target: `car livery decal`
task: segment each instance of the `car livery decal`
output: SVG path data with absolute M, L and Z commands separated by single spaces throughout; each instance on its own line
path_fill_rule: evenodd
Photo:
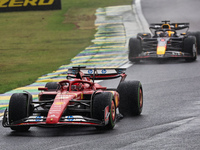
M 55 102 L 56 105 L 63 105 L 64 102 Z
M 24 122 L 41 122 L 45 119 L 44 118 L 43 116 L 32 116 L 28 117 L 28 119 Z
M 76 99 L 78 95 L 77 93 L 68 93 L 69 96 L 74 95 L 75 97 Z
M 102 72 L 102 74 L 106 74 L 107 73 L 106 69 L 104 69 L 100 72 Z
M 71 122 L 88 122 L 81 116 L 65 116 L 64 120 L 62 121 Z
M 62 99 L 66 99 L 72 96 L 70 95 L 60 95 L 59 99 L 64 100 Z
M 35 120 L 36 121 L 42 121 L 43 120 L 41 116 L 37 116 Z
M 89 71 L 88 69 L 88 74 L 92 74 L 93 72 L 93 70 L 91 68 Z
M 67 116 L 67 121 L 74 121 L 74 117 L 72 116 Z

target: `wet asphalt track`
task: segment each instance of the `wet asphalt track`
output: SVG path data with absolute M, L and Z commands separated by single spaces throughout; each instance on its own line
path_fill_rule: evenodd
M 143 83 L 144 97 L 144 106 L 142 115 L 139 117 L 125 118 L 118 122 L 114 130 L 105 132 L 100 132 L 91 127 L 84 127 L 80 128 L 76 127 L 60 128 L 49 129 L 43 128 L 31 128 L 30 132 L 26 133 L 19 133 L 13 132 L 8 128 L 0 127 L 0 149 L 5 150 L 15 149 L 16 150 L 34 150 L 39 149 L 48 150 L 81 149 L 110 149 L 159 150 L 200 150 L 200 145 L 199 141 L 200 137 L 200 55 L 196 62 L 190 63 L 181 60 L 175 61 L 160 62 L 152 61 L 144 62 L 140 64 L 136 64 L 126 70 L 128 75 L 127 80 L 139 80 Z M 199 22 L 200 4 L 200 0 L 142 0 L 143 13 L 148 22 L 159 22 L 162 20 L 169 19 L 173 21 L 184 22 L 190 22 L 192 31 L 200 30 Z M 111 87 L 115 87 L 118 83 L 110 82 L 103 82 L 102 85 L 108 85 Z

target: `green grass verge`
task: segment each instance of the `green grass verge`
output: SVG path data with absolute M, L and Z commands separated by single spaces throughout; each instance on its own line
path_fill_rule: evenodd
M 94 26 L 95 16 L 95 12 L 97 8 L 102 7 L 120 5 L 130 5 L 133 0 L 62 0 L 62 10 L 50 11 L 39 11 L 17 12 L 0 13 L 0 27 L 1 31 L 0 40 L 1 41 L 0 48 L 0 94 L 18 87 L 30 84 L 36 81 L 38 77 L 56 70 L 61 65 L 70 63 L 70 59 L 90 45 L 96 31 Z

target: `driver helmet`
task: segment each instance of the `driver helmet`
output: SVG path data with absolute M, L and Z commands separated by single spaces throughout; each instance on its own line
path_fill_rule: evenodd
M 83 89 L 83 84 L 81 83 L 75 83 L 71 86 L 71 90 L 74 91 L 79 91 Z
M 163 34 L 162 38 L 163 37 L 169 36 L 170 37 L 172 33 L 173 32 L 169 30 L 171 30 L 171 26 L 168 24 L 163 24 L 162 27 L 162 29 L 167 29 L 169 31 L 165 31 L 168 33 Z M 161 36 L 161 35 L 160 34 L 160 36 Z

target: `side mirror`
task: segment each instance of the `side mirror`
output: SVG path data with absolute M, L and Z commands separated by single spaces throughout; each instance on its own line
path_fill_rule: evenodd
M 181 33 L 181 35 L 186 35 L 186 33 Z
M 38 90 L 48 91 L 48 88 L 46 87 L 42 88 L 38 88 Z

